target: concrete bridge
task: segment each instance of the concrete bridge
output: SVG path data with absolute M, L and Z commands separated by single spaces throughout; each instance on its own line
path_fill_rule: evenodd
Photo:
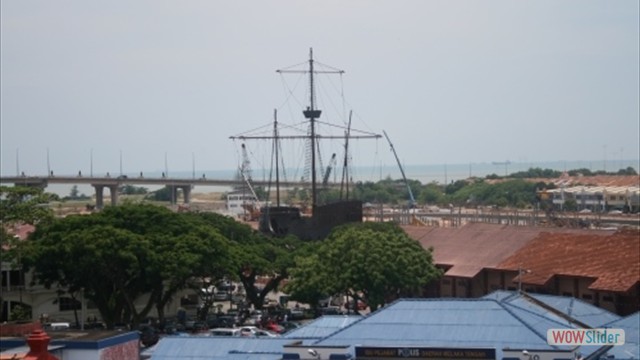
M 226 179 L 209 179 L 204 177 L 191 179 L 185 178 L 153 177 L 145 177 L 141 175 L 136 177 L 124 176 L 85 177 L 80 174 L 76 176 L 4 176 L 0 177 L 0 183 L 7 184 L 13 184 L 16 186 L 25 186 L 45 188 L 50 184 L 67 184 L 71 185 L 88 184 L 94 187 L 96 195 L 96 207 L 100 209 L 104 207 L 104 188 L 109 189 L 112 205 L 116 205 L 118 201 L 118 188 L 124 185 L 158 185 L 168 187 L 172 192 L 172 203 L 175 204 L 177 200 L 178 189 L 182 190 L 185 205 L 190 202 L 191 190 L 196 186 L 240 186 L 244 183 L 238 180 Z M 308 183 L 296 182 L 280 182 L 280 186 L 285 188 L 310 186 Z M 252 181 L 252 186 L 268 186 L 270 182 L 264 181 Z

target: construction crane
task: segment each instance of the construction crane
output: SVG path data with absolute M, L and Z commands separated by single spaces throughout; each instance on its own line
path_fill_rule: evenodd
M 404 171 L 400 161 L 398 157 L 394 147 L 391 141 L 386 132 L 386 131 L 382 130 L 386 138 L 390 145 L 390 147 L 394 155 L 400 169 L 403 179 L 408 190 L 408 193 L 410 198 L 409 203 L 409 207 L 412 208 L 415 206 L 416 202 L 413 195 L 412 191 L 410 187 Z
M 333 154 L 330 161 L 328 166 L 327 166 L 324 174 L 323 177 L 322 185 L 326 188 L 333 168 L 336 166 L 336 153 L 333 153 Z
M 239 170 L 240 175 L 242 179 L 246 184 L 253 197 L 253 201 L 249 203 L 243 203 L 243 208 L 250 213 L 248 215 L 248 220 L 255 220 L 259 217 L 260 209 L 260 204 L 256 193 L 251 183 L 252 179 L 251 174 L 251 169 L 250 162 L 244 142 L 241 146 L 242 150 L 242 156 L 243 160 Z
M 242 153 L 242 162 L 241 166 L 239 170 L 242 177 L 248 181 L 251 181 L 252 178 L 250 161 L 248 155 L 246 148 L 246 146 L 244 143 L 241 145 Z

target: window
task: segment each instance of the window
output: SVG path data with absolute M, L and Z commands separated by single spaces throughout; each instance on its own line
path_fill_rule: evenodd
M 442 282 L 443 285 L 451 285 L 451 281 L 448 279 L 443 279 Z
M 613 297 L 610 295 L 604 295 L 602 298 L 603 301 L 612 302 L 613 302 Z
M 592 300 L 593 298 L 594 297 L 590 294 L 583 294 L 582 297 L 583 299 L 588 300 Z
M 67 297 L 60 297 L 58 302 L 59 306 L 59 311 L 65 311 L 80 310 L 81 308 L 81 304 L 78 300 Z
M 562 296 L 573 297 L 573 293 L 569 292 L 564 292 L 563 291 Z

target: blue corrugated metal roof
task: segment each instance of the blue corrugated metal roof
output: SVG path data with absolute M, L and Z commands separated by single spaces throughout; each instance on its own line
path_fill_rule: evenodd
M 538 300 L 570 316 L 575 319 L 594 327 L 599 327 L 609 322 L 614 321 L 621 317 L 604 309 L 597 307 L 591 304 L 575 298 L 570 297 L 536 294 L 529 294 Z
M 332 316 L 323 316 L 297 329 L 291 331 L 285 334 L 284 337 L 294 339 L 321 339 L 345 327 L 362 318 L 360 315 L 340 315 L 336 316 L 330 315 Z
M 528 293 L 527 296 L 530 296 L 563 314 L 567 315 L 574 319 L 591 327 L 596 328 L 620 318 L 620 316 L 576 298 L 552 295 L 536 294 Z M 534 312 L 564 324 L 569 328 L 571 323 L 567 320 L 545 308 L 535 304 L 516 292 L 499 290 L 485 296 L 484 298 L 490 299 L 494 299 L 502 303 Z
M 533 313 L 523 313 L 519 316 L 514 312 L 507 309 L 498 301 L 489 299 L 422 299 L 420 300 L 400 300 L 378 311 L 318 342 L 317 345 L 330 345 L 395 346 L 480 347 L 496 348 L 500 356 L 503 348 L 538 350 L 547 349 L 558 349 L 547 344 L 546 337 L 546 329 L 550 327 L 558 327 L 558 324 Z M 535 320 L 535 326 L 525 322 Z
M 351 346 L 352 352 L 354 346 L 404 346 L 470 348 L 495 348 L 499 359 L 504 348 L 535 350 L 559 349 L 546 343 L 546 331 L 551 328 L 566 328 L 579 326 L 566 320 L 561 313 L 553 311 L 516 293 L 500 292 L 480 299 L 409 299 L 399 300 L 365 317 L 351 316 L 325 316 L 289 333 L 283 338 L 269 339 L 214 337 L 171 337 L 162 339 L 154 350 L 152 359 L 175 359 L 179 360 L 207 358 L 221 360 L 278 360 L 282 358 L 283 346 L 301 340 L 308 344 L 332 346 L 342 345 Z M 614 347 L 608 353 L 624 359 L 638 358 L 638 330 L 639 314 L 606 323 L 600 323 L 604 319 L 618 316 L 581 302 L 573 302 L 571 312 L 585 323 L 591 322 L 599 327 L 624 328 L 627 336 L 627 345 Z M 570 304 L 560 297 L 543 295 L 539 300 L 559 310 Z M 579 352 L 586 355 L 596 351 L 597 347 L 582 347 Z
M 623 329 L 625 332 L 625 343 L 626 344 L 612 347 L 607 353 L 607 355 L 613 355 L 616 359 L 640 359 L 640 312 L 636 312 L 636 313 L 609 323 L 603 325 L 602 328 Z
M 167 360 L 171 359 L 180 360 L 203 359 L 203 358 L 212 359 L 259 360 L 277 360 L 281 358 L 284 345 L 292 343 L 293 339 L 277 338 L 256 338 L 234 337 L 175 337 L 171 336 L 162 338 L 155 348 L 151 357 L 152 360 Z

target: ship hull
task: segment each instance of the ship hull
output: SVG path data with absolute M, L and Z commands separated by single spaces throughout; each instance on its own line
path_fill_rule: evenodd
M 320 240 L 326 238 L 334 227 L 345 224 L 350 223 L 362 222 L 363 213 L 362 206 L 362 202 L 358 200 L 352 200 L 348 201 L 343 201 L 317 206 L 314 211 L 312 217 L 306 217 L 301 215 L 300 209 L 293 207 L 268 207 L 263 209 L 259 227 L 261 232 L 279 236 L 293 235 L 303 240 Z

